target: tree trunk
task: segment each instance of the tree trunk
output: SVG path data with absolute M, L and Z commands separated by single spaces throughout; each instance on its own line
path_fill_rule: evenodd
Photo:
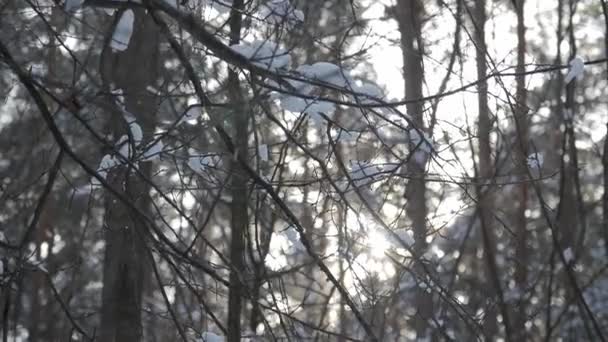
M 566 114 L 563 119 L 564 128 L 560 172 L 560 200 L 556 219 L 558 231 L 559 241 L 558 245 L 561 250 L 556 252 L 565 254 L 567 250 L 575 256 L 575 244 L 577 233 L 582 232 L 583 225 L 578 225 L 582 220 L 583 213 L 580 204 L 577 199 L 576 193 L 578 180 L 577 155 L 575 143 L 574 124 L 573 118 L 576 113 L 576 102 L 575 98 L 576 80 L 572 80 L 571 82 L 565 85 L 566 93 L 566 97 L 563 109 Z M 573 2 L 569 1 L 569 9 L 570 7 L 569 20 L 570 24 L 566 32 L 569 36 L 570 54 L 570 59 L 574 58 L 576 54 L 576 43 L 572 23 L 574 13 L 573 8 Z M 575 300 L 576 296 L 576 290 L 570 286 L 566 287 L 566 297 L 569 302 Z M 586 331 L 590 331 L 582 307 L 579 305 L 580 314 L 586 327 Z M 568 284 L 570 281 L 566 272 L 562 274 L 564 284 Z M 563 79 L 561 79 L 559 93 L 560 99 L 564 88 Z M 569 313 L 569 320 L 579 316 Z
M 485 80 L 487 71 L 486 57 L 487 51 L 485 38 L 486 8 L 486 0 L 475 1 L 474 15 L 475 43 L 477 48 L 476 55 L 477 79 L 482 80 L 478 86 L 478 153 L 480 182 L 486 185 L 477 189 L 479 213 L 483 239 L 484 256 L 489 275 L 495 272 L 496 237 L 493 217 L 494 203 L 493 189 L 492 185 L 494 174 L 491 152 L 490 134 L 492 126 L 488 104 L 488 84 Z M 497 335 L 498 329 L 496 316 L 497 312 L 494 305 L 489 305 L 485 310 L 483 327 L 485 337 L 490 339 Z M 488 296 L 495 299 L 499 291 L 494 283 L 495 279 L 490 279 L 488 286 Z
M 241 91 L 237 71 L 229 70 L 228 85 L 232 107 L 232 119 L 233 139 L 236 149 L 230 165 L 232 198 L 231 209 L 231 234 L 230 257 L 231 266 L 228 311 L 228 325 L 227 342 L 239 342 L 241 335 L 241 316 L 243 297 L 246 292 L 245 284 L 241 283 L 244 270 L 245 246 L 245 235 L 248 225 L 248 201 L 247 186 L 248 178 L 245 171 L 236 159 L 247 160 L 248 150 L 248 113 L 247 108 L 244 104 L 244 97 Z M 243 0 L 235 0 L 230 15 L 230 45 L 239 43 L 242 24 L 241 14 L 244 7 Z
M 528 183 L 523 180 L 527 172 L 527 165 L 529 132 L 526 82 L 524 73 L 525 71 L 525 62 L 526 46 L 524 14 L 524 0 L 518 0 L 516 8 L 517 16 L 517 36 L 518 40 L 516 73 L 519 75 L 516 78 L 516 90 L 515 119 L 519 128 L 518 131 L 519 135 L 518 137 L 521 150 L 519 161 L 517 168 L 517 172 L 522 178 L 521 183 L 517 186 L 515 224 L 515 260 L 516 262 L 514 275 L 517 293 L 522 297 L 527 289 L 527 282 L 528 272 L 527 268 L 529 252 L 526 243 L 528 239 L 527 223 L 526 214 L 528 198 Z M 519 300 L 517 307 L 514 313 L 514 324 L 513 329 L 518 335 L 514 337 L 525 339 L 526 306 L 523 300 Z
M 105 202 L 106 209 L 105 220 L 105 250 L 101 318 L 101 327 L 99 333 L 99 340 L 105 342 L 134 342 L 143 340 L 142 318 L 141 309 L 146 270 L 145 233 L 146 225 L 143 219 L 131 211 L 115 197 L 108 193 Z M 110 51 L 108 45 L 102 56 L 101 65 L 101 74 L 117 88 L 122 89 L 125 95 L 125 106 L 127 111 L 134 115 L 143 132 L 143 143 L 150 141 L 154 132 L 156 104 L 155 98 L 146 91 L 147 86 L 154 85 L 158 72 L 158 46 L 159 35 L 155 24 L 143 9 L 131 9 L 135 12 L 132 36 L 128 48 L 124 51 Z M 107 179 L 110 185 L 130 199 L 144 213 L 149 211 L 149 186 L 125 164 L 117 167 L 110 172 Z M 115 138 L 125 134 L 128 124 L 114 118 L 112 130 Z M 150 163 L 142 162 L 139 169 L 148 177 L 151 173 Z
M 266 276 L 267 272 L 265 262 L 267 256 L 270 250 L 270 245 L 273 232 L 278 219 L 277 214 L 267 205 L 269 197 L 267 193 L 262 191 L 257 191 L 256 196 L 255 221 L 255 225 L 248 237 L 248 241 L 250 257 L 254 274 L 254 279 L 251 290 L 251 309 L 249 323 L 250 330 L 255 333 L 259 325 L 264 323 L 264 313 L 261 306 L 258 302 L 262 293 L 262 286 L 268 280 Z M 264 121 L 258 121 L 257 124 L 260 128 L 256 142 L 259 144 L 266 144 L 270 147 L 272 140 L 266 138 L 272 136 L 269 125 Z M 273 169 L 270 163 L 270 156 L 268 161 L 258 160 L 258 171 L 269 178 L 272 176 Z M 281 172 L 277 172 L 277 177 L 281 180 Z M 305 190 L 305 199 L 307 195 L 307 190 Z
M 603 154 L 602 162 L 603 166 L 603 191 L 604 191 L 602 200 L 603 206 L 603 215 L 602 219 L 603 233 L 605 252 L 608 257 L 608 122 L 606 126 L 607 133 L 604 139 Z M 605 28 L 604 45 L 605 43 L 604 50 L 606 55 L 608 56 L 608 4 L 606 0 L 602 0 L 602 6 Z M 607 80 L 608 78 L 608 68 L 607 70 Z
M 423 2 L 419 0 L 397 0 L 396 15 L 401 36 L 401 43 L 403 62 L 403 72 L 405 80 L 405 99 L 417 99 L 422 97 L 423 75 L 423 40 L 421 34 L 421 22 L 423 11 Z M 424 161 L 412 157 L 407 165 L 408 174 L 412 177 L 407 185 L 405 196 L 407 200 L 406 209 L 407 216 L 411 220 L 415 241 L 414 250 L 417 257 L 423 255 L 427 248 L 426 238 L 427 232 L 426 222 L 427 212 L 425 179 L 424 181 L 425 166 L 428 156 L 425 156 Z M 419 339 L 427 335 L 428 321 L 433 312 L 431 296 L 423 289 L 419 289 L 416 298 L 416 315 L 413 322 Z M 407 104 L 407 112 L 412 117 L 417 130 L 424 131 L 425 126 L 423 114 L 423 102 L 415 102 Z M 410 142 L 410 153 L 421 153 L 420 147 Z M 422 275 L 422 270 L 417 266 L 417 273 Z M 412 128 L 411 134 L 417 134 Z

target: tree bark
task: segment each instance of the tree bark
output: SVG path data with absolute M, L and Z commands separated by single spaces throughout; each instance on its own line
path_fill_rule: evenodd
M 482 80 L 478 86 L 478 154 L 478 174 L 484 186 L 477 186 L 478 202 L 485 262 L 486 262 L 488 274 L 496 273 L 496 240 L 495 227 L 492 213 L 494 209 L 493 183 L 494 169 L 492 161 L 490 135 L 492 124 L 488 103 L 488 84 L 485 80 L 487 72 L 486 56 L 487 52 L 485 37 L 485 25 L 487 18 L 485 0 L 475 1 L 474 14 L 476 57 L 477 79 Z M 495 337 L 498 330 L 497 319 L 497 311 L 494 305 L 489 305 L 485 310 L 483 326 L 485 338 L 491 338 Z M 491 298 L 496 298 L 500 290 L 494 283 L 498 279 L 489 279 L 488 294 Z
M 515 261 L 516 261 L 514 278 L 517 292 L 522 297 L 527 288 L 527 284 L 528 272 L 527 267 L 529 255 L 528 247 L 526 245 L 528 238 L 526 211 L 528 206 L 528 183 L 523 180 L 523 176 L 527 174 L 527 166 L 529 131 L 526 82 L 524 73 L 525 69 L 526 39 L 525 35 L 526 29 L 524 19 L 524 0 L 518 0 L 516 8 L 517 18 L 517 31 L 518 47 L 517 45 L 516 88 L 515 119 L 519 128 L 519 134 L 518 138 L 521 150 L 519 161 L 516 169 L 518 174 L 522 176 L 521 182 L 517 187 L 517 195 L 515 221 Z M 513 316 L 514 320 L 513 330 L 517 333 L 517 338 L 525 338 L 526 306 L 524 300 L 519 300 Z
M 246 172 L 234 156 L 230 163 L 232 200 L 231 205 L 231 233 L 230 256 L 231 267 L 228 312 L 228 323 L 227 342 L 239 342 L 241 337 L 241 316 L 243 299 L 246 289 L 242 281 L 245 268 L 245 234 L 248 227 L 248 197 L 247 186 L 248 178 Z M 235 154 L 243 160 L 247 160 L 248 150 L 248 112 L 244 102 L 244 97 L 241 91 L 237 71 L 229 70 L 228 83 L 230 101 L 232 105 L 232 119 L 233 139 L 236 149 Z M 241 14 L 244 7 L 243 0 L 235 0 L 230 15 L 230 45 L 238 44 L 240 40 L 242 21 Z
M 108 192 L 105 201 L 105 255 L 104 260 L 101 323 L 98 340 L 105 342 L 136 342 L 143 340 L 142 317 L 141 311 L 146 269 L 145 231 L 146 227 L 144 221 Z M 143 144 L 151 139 L 154 132 L 156 104 L 155 98 L 147 93 L 146 87 L 155 83 L 158 73 L 158 46 L 159 34 L 155 24 L 143 9 L 133 9 L 135 16 L 132 35 L 128 48 L 124 51 L 114 52 L 106 45 L 101 62 L 101 72 L 105 79 L 113 83 L 115 88 L 122 89 L 125 95 L 125 106 L 127 111 L 134 115 L 143 132 Z M 144 213 L 149 211 L 149 186 L 126 165 L 116 167 L 110 172 L 107 180 L 112 187 L 127 196 Z M 114 117 L 112 130 L 115 138 L 127 133 L 127 123 Z M 141 162 L 140 170 L 149 177 L 151 169 L 149 162 Z
M 397 0 L 396 15 L 401 36 L 401 45 L 403 61 L 403 71 L 405 82 L 405 99 L 417 99 L 423 96 L 422 88 L 423 84 L 423 40 L 421 34 L 421 23 L 424 6 L 422 0 Z M 426 202 L 426 187 L 424 177 L 426 160 L 428 155 L 423 162 L 412 157 L 407 165 L 408 174 L 412 177 L 407 185 L 405 196 L 407 200 L 406 209 L 407 216 L 411 221 L 415 241 L 414 250 L 417 256 L 423 255 L 427 248 L 426 238 L 427 234 L 426 220 L 428 210 Z M 413 321 L 418 338 L 426 337 L 428 328 L 428 320 L 433 313 L 431 296 L 423 289 L 419 289 L 416 298 L 416 315 Z M 423 106 L 423 102 L 419 101 L 407 104 L 407 112 L 412 118 L 417 130 L 421 132 L 425 129 Z M 410 143 L 410 153 L 421 153 L 420 148 L 417 144 Z M 422 274 L 422 269 L 417 269 L 418 274 Z
M 604 191 L 602 199 L 603 207 L 603 214 L 602 221 L 604 245 L 605 249 L 605 253 L 608 257 L 608 122 L 606 125 L 607 133 L 604 139 L 603 154 L 602 162 L 603 166 L 603 191 Z M 606 0 L 602 0 L 602 11 L 604 19 L 605 28 L 604 45 L 604 50 L 606 55 L 608 56 L 608 4 Z M 608 68 L 606 78 L 608 79 Z

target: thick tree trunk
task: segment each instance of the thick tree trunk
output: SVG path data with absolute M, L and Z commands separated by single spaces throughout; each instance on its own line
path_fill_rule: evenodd
M 423 11 L 423 2 L 419 0 L 398 0 L 396 10 L 397 19 L 401 36 L 401 44 L 403 60 L 403 72 L 405 80 L 405 99 L 417 99 L 423 96 L 422 88 L 423 84 L 423 40 L 421 34 L 421 22 Z M 424 176 L 426 163 L 418 158 L 412 157 L 407 165 L 408 174 L 412 177 L 408 183 L 405 196 L 407 200 L 406 213 L 411 222 L 414 233 L 415 244 L 414 249 L 417 256 L 423 255 L 427 248 L 426 237 L 427 233 L 426 220 L 427 216 L 426 191 Z M 433 312 L 431 296 L 423 289 L 419 289 L 416 298 L 416 308 L 417 313 L 413 321 L 418 338 L 422 338 L 427 335 L 428 321 Z M 424 131 L 425 126 L 423 112 L 423 102 L 415 102 L 407 104 L 407 112 L 412 118 L 418 131 Z M 416 150 L 416 144 L 410 143 L 410 153 L 423 153 Z M 421 274 L 422 269 L 416 271 Z
M 142 298 L 146 270 L 145 221 L 108 192 L 105 203 L 106 209 L 104 230 L 106 240 L 103 279 L 101 326 L 99 333 L 99 342 L 135 342 L 143 340 L 142 317 Z M 142 129 L 144 143 L 150 140 L 154 131 L 156 104 L 155 98 L 146 92 L 147 86 L 154 85 L 158 72 L 158 31 L 154 23 L 144 10 L 134 8 L 135 16 L 132 34 L 128 49 L 121 52 L 110 52 L 108 46 L 101 61 L 101 71 L 105 79 L 124 91 L 126 110 L 133 115 Z M 110 172 L 107 180 L 114 189 L 121 192 L 132 201 L 144 213 L 148 211 L 149 201 L 149 186 L 127 166 L 119 166 Z M 113 131 L 115 138 L 127 133 L 127 123 L 115 117 Z M 145 175 L 150 175 L 150 164 L 141 162 L 140 169 Z

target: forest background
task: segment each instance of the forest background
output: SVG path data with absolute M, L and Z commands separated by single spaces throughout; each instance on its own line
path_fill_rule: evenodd
M 0 225 L 0 328 L 3 341 L 472 341 L 605 341 L 608 334 L 608 100 L 608 3 L 604 0 L 428 0 L 306 0 L 0 0 Z

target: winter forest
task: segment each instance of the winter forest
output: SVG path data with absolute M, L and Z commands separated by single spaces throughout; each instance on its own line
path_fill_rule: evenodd
M 608 0 L 0 0 L 0 341 L 201 342 L 280 341 L 607 341 L 608 335 Z

